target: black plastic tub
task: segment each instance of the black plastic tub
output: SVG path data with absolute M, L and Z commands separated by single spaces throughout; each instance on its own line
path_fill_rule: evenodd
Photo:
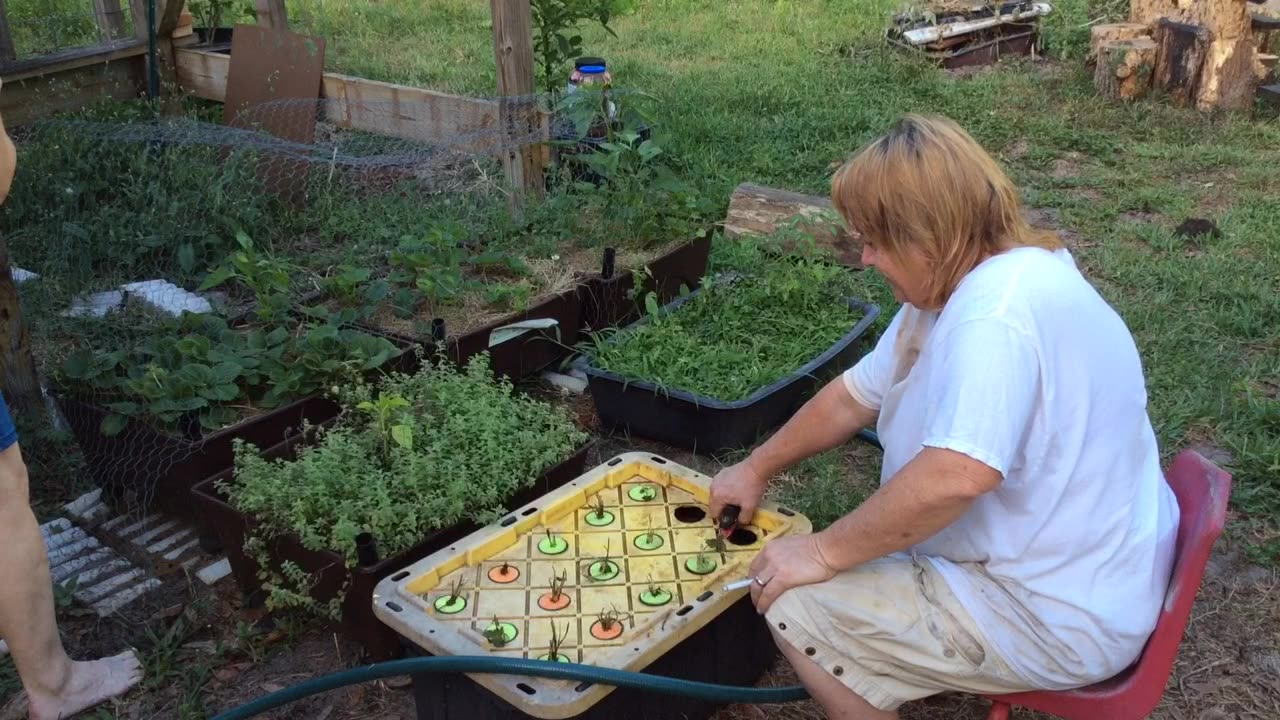
M 685 242 L 647 263 L 647 274 L 642 274 L 640 269 L 615 272 L 613 268 L 602 268 L 602 273 L 579 286 L 583 304 L 583 327 L 585 331 L 600 330 L 632 322 L 643 316 L 644 296 L 651 291 L 656 293 L 660 303 L 666 304 L 678 297 L 682 287 L 692 291 L 699 287 L 708 266 L 712 235 L 709 229 L 703 236 Z
M 650 381 L 626 377 L 595 367 L 587 357 L 580 358 L 574 364 L 588 375 L 590 393 L 597 413 L 604 427 L 656 440 L 702 453 L 716 454 L 750 447 L 763 433 L 781 425 L 803 405 L 825 382 L 856 362 L 865 352 L 863 337 L 879 315 L 879 306 L 849 297 L 847 301 L 851 309 L 862 313 L 861 319 L 838 341 L 815 358 L 786 376 L 742 399 L 730 402 L 674 388 L 660 388 Z M 674 312 L 699 294 L 697 290 L 664 306 L 663 313 Z M 643 318 L 627 327 L 632 328 L 649 321 Z M 606 342 L 617 342 L 617 335 Z
M 415 545 L 392 556 L 372 558 L 373 562 L 353 569 L 348 567 L 342 555 L 333 550 L 313 550 L 304 546 L 301 538 L 295 533 L 280 534 L 268 541 L 267 554 L 277 569 L 286 561 L 293 562 L 312 577 L 316 584 L 311 591 L 316 601 L 327 602 L 345 589 L 340 618 L 331 624 L 337 632 L 361 645 L 371 661 L 392 660 L 403 649 L 396 633 L 375 617 L 372 600 L 374 589 L 383 578 L 423 557 L 439 550 L 479 529 L 479 525 L 468 519 L 456 524 L 426 533 Z M 234 466 L 200 482 L 191 490 L 189 502 L 208 518 L 225 550 L 236 584 L 245 595 L 252 597 L 263 589 L 258 564 L 244 549 L 245 540 L 258 524 L 257 519 L 236 509 L 216 483 L 234 480 Z M 582 474 L 595 444 L 589 439 L 557 464 L 547 468 L 528 486 L 515 491 L 504 503 L 510 507 L 519 507 L 566 484 Z M 314 435 L 299 434 L 261 453 L 264 458 L 292 460 L 315 439 Z
M 677 678 L 690 681 L 750 688 L 758 681 L 777 659 L 777 647 L 765 622 L 756 611 L 749 597 L 744 597 L 705 626 L 680 642 L 642 671 L 647 674 Z M 418 672 L 411 674 L 417 720 L 537 720 L 537 716 L 524 712 L 491 692 L 464 674 Z M 617 688 L 586 711 L 574 716 L 576 720 L 705 720 L 721 709 L 720 705 L 703 699 L 650 692 L 634 688 Z M 431 657 L 429 652 L 400 635 L 408 656 Z M 586 682 L 576 686 L 585 690 Z

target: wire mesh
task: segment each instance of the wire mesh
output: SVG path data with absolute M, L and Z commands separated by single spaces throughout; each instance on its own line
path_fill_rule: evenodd
M 598 270 L 603 245 L 640 256 L 685 240 L 703 223 L 671 168 L 653 163 L 654 145 L 641 152 L 646 134 L 623 124 L 601 135 L 598 118 L 560 106 L 555 114 L 545 96 L 491 100 L 472 125 L 422 130 L 432 108 L 403 103 L 286 100 L 245 108 L 230 125 L 195 116 L 156 118 L 145 105 L 114 105 L 27 126 L 12 133 L 20 151 L 17 175 L 0 219 L 31 333 L 36 364 L 84 456 L 86 473 L 125 511 L 162 510 L 199 521 L 187 489 L 230 463 L 232 440 L 240 437 L 264 448 L 287 439 L 303 421 L 321 422 L 337 410 L 324 398 L 329 387 L 393 367 L 407 349 L 426 340 L 437 317 L 455 334 L 517 312 Z M 638 186 L 602 164 L 591 172 L 614 173 L 608 192 L 562 163 L 545 198 L 513 213 L 498 156 L 560 138 L 571 153 L 592 155 L 607 139 L 618 142 L 614 164 L 644 160 L 646 193 L 626 199 Z

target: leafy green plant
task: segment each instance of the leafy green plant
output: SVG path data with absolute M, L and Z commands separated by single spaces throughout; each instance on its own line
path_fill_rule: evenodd
M 715 243 L 716 265 L 699 293 L 672 313 L 658 308 L 655 296 L 646 298 L 648 316 L 644 322 L 622 330 L 595 333 L 579 346 L 596 366 L 631 379 L 647 380 L 662 388 L 676 388 L 729 402 L 741 399 L 803 366 L 850 331 L 861 316 L 847 305 L 846 298 L 875 296 L 864 275 L 829 262 L 819 254 L 797 246 L 788 252 L 756 237 L 747 242 L 721 239 Z
M 162 326 L 129 349 L 122 350 L 78 349 L 69 354 L 61 366 L 59 381 L 73 393 L 101 397 L 108 412 L 100 427 L 107 436 L 120 433 L 131 417 L 147 419 L 163 431 L 181 430 L 189 418 L 202 430 L 214 431 L 231 423 L 249 408 L 270 409 L 381 366 L 399 351 L 389 340 L 332 324 L 266 327 L 232 328 L 219 316 L 187 314 L 177 321 Z
M 615 5 L 614 0 L 531 0 L 530 4 L 534 29 L 534 51 L 547 93 L 554 96 L 560 93 L 566 79 L 563 71 L 567 62 L 581 54 L 583 38 L 576 30 L 583 21 L 594 21 L 611 35 L 617 36 L 609 24 Z
M 406 550 L 432 531 L 467 521 L 486 523 L 500 516 L 512 493 L 529 485 L 548 468 L 564 459 L 587 438 L 565 410 L 515 393 L 510 381 L 494 378 L 486 355 L 479 355 L 461 370 L 444 363 L 427 363 L 412 376 L 393 372 L 376 387 L 361 381 L 338 393 L 342 404 L 358 412 L 345 412 L 334 427 L 319 431 L 316 444 L 302 449 L 295 460 L 266 461 L 249 445 L 237 446 L 235 479 L 218 485 L 236 508 L 255 519 L 256 542 L 251 545 L 263 568 L 272 568 L 264 540 L 279 534 L 294 533 L 309 550 L 333 550 L 353 568 L 356 562 L 355 539 L 363 531 L 372 534 L 387 557 Z M 302 604 L 309 591 L 304 577 L 267 571 L 276 604 Z
M 239 249 L 232 252 L 222 265 L 213 269 L 197 289 L 202 292 L 220 286 L 234 279 L 254 294 L 258 305 L 256 312 L 259 319 L 265 321 L 276 320 L 286 315 L 292 307 L 290 266 L 271 254 L 260 252 L 246 232 L 238 231 L 235 236 Z

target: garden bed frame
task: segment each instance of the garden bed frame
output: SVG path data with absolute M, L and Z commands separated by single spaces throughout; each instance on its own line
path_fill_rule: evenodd
M 372 661 L 389 660 L 399 655 L 404 650 L 396 633 L 376 619 L 373 608 L 373 591 L 383 578 L 424 556 L 444 548 L 481 527 L 475 523 L 464 522 L 428 534 L 412 547 L 390 557 L 377 556 L 373 562 L 353 570 L 348 569 L 342 556 L 333 550 L 307 550 L 295 534 L 283 534 L 269 541 L 269 553 L 274 562 L 292 561 L 317 580 L 311 595 L 320 602 L 328 601 L 347 585 L 337 630 L 346 637 L 362 645 Z M 194 503 L 208 517 L 226 553 L 235 580 L 241 591 L 255 601 L 262 588 L 258 563 L 244 552 L 245 539 L 256 521 L 232 506 L 215 484 L 233 479 L 235 467 L 228 467 L 196 485 L 192 492 Z M 559 463 L 547 469 L 528 487 L 514 494 L 506 503 L 510 507 L 519 507 L 571 481 L 582 473 L 595 443 L 589 440 Z M 314 437 L 300 434 L 262 452 L 263 458 L 292 460 Z

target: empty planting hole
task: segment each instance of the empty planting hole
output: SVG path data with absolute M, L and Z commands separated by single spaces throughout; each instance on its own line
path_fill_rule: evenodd
M 587 682 L 583 682 L 578 684 L 575 688 L 575 692 L 581 693 L 592 687 L 593 683 Z
M 402 571 L 397 573 L 391 577 L 391 581 L 398 581 L 408 577 L 410 573 L 407 571 Z
M 537 511 L 537 507 L 530 507 L 521 513 L 522 516 L 529 516 Z
M 739 527 L 734 529 L 728 538 L 728 542 L 734 545 L 743 546 L 748 546 L 753 544 L 757 541 L 757 537 L 756 533 L 748 529 Z
M 509 516 L 503 520 L 500 524 L 503 528 L 511 525 L 516 522 L 516 518 L 513 516 Z
M 702 602 L 708 599 L 713 596 L 713 592 L 709 590 L 703 593 L 696 598 L 697 601 Z
M 536 690 L 530 686 L 524 683 L 519 683 L 515 686 L 523 692 L 528 695 L 534 695 L 536 692 Z
M 386 603 L 388 608 L 396 612 L 402 612 L 403 608 L 395 602 L 390 602 L 390 601 Z
M 675 509 L 674 515 L 677 520 L 684 523 L 695 523 L 703 520 L 706 516 L 706 511 L 701 508 L 694 506 L 682 506 Z
M 677 616 L 683 616 L 693 609 L 693 605 L 687 605 L 676 612 Z
M 615 457 L 606 464 L 609 466 L 615 466 L 621 463 L 622 459 L 619 457 Z

